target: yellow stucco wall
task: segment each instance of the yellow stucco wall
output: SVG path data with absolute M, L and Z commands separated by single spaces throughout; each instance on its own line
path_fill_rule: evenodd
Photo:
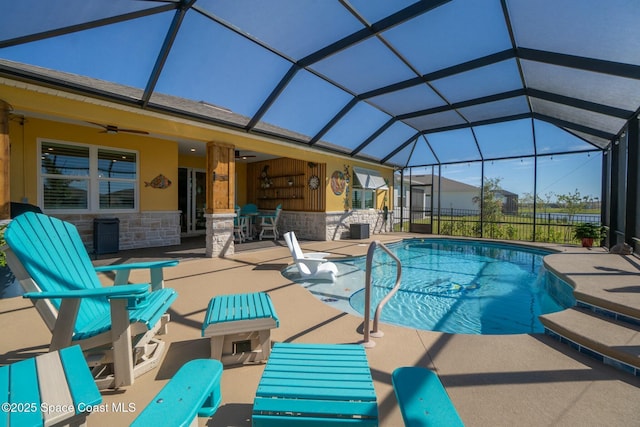
M 177 171 L 178 165 L 177 146 L 175 142 L 123 133 L 115 134 L 100 133 L 100 129 L 34 118 L 22 120 L 10 120 L 11 160 L 11 200 L 39 204 L 37 193 L 37 176 L 38 140 L 77 143 L 137 151 L 139 168 L 140 198 L 140 209 L 144 211 L 163 210 L 177 210 Z M 144 184 L 161 173 L 173 182 L 167 189 L 158 189 Z
M 327 211 L 337 211 L 345 209 L 345 197 L 349 198 L 347 205 L 351 209 L 351 188 L 340 195 L 335 195 L 331 188 L 330 183 L 331 176 L 336 170 L 345 174 L 345 166 L 348 166 L 348 171 L 351 176 L 350 187 L 354 182 L 354 177 L 353 168 L 358 167 L 366 169 L 373 170 L 380 172 L 381 176 L 388 181 L 390 190 L 385 191 L 383 190 L 377 191 L 376 197 L 377 209 L 382 209 L 385 203 L 384 198 L 385 193 L 389 194 L 386 202 L 389 209 L 392 209 L 391 202 L 392 204 L 392 190 L 391 186 L 393 182 L 393 171 L 387 168 L 373 166 L 365 163 L 351 160 L 330 158 L 326 160 L 327 164 L 326 190 L 327 198 Z
M 206 168 L 204 156 L 178 156 L 177 140 L 192 142 L 196 146 L 203 147 L 209 141 L 232 144 L 238 149 L 267 153 L 271 155 L 327 164 L 327 176 L 324 184 L 327 188 L 326 210 L 330 212 L 345 210 L 344 195 L 337 196 L 331 191 L 329 179 L 334 170 L 344 171 L 344 166 L 348 165 L 353 177 L 353 166 L 376 170 L 392 185 L 393 181 L 392 169 L 354 160 L 350 157 L 322 153 L 303 146 L 299 146 L 268 138 L 178 118 L 169 119 L 158 114 L 108 102 L 19 83 L 0 78 L 0 98 L 9 103 L 17 112 L 24 111 L 28 117 L 23 127 L 19 122 L 20 113 L 14 114 L 10 123 L 11 153 L 11 201 L 37 202 L 37 174 L 35 170 L 37 155 L 37 138 L 48 138 L 56 140 L 93 144 L 108 147 L 133 149 L 139 151 L 140 173 L 140 206 L 142 210 L 177 210 L 177 167 Z M 116 123 L 123 128 L 150 130 L 161 138 L 120 133 L 115 135 L 99 133 L 99 128 L 78 125 L 83 122 Z M 239 163 L 235 165 L 237 170 L 236 201 L 240 206 L 246 203 L 246 165 Z M 144 186 L 145 181 L 150 181 L 159 174 L 163 174 L 174 183 L 168 189 L 160 190 Z M 378 198 L 378 208 L 382 208 L 383 198 L 382 192 Z M 55 121 L 44 119 L 48 117 L 55 117 Z M 387 205 L 392 209 L 390 196 Z
M 248 203 L 247 196 L 247 163 L 236 163 L 235 167 L 236 169 L 236 189 L 235 193 L 236 197 L 236 203 L 238 206 L 242 206 Z
M 179 167 L 206 170 L 206 157 L 197 157 L 197 156 L 178 154 L 178 163 Z

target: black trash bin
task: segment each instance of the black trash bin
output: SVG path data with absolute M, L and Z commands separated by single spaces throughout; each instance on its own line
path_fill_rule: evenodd
M 350 239 L 369 239 L 369 223 L 354 223 L 350 225 Z
M 94 218 L 94 228 L 93 237 L 94 251 L 96 255 L 102 254 L 115 253 L 119 251 L 119 218 Z

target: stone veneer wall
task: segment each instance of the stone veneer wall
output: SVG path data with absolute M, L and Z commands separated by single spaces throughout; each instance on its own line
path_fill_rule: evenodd
M 223 257 L 227 255 L 231 255 L 235 253 L 235 246 L 233 236 L 234 218 L 236 215 L 235 213 L 227 214 L 205 214 L 206 222 L 206 257 Z
M 56 217 L 74 224 L 77 228 L 88 252 L 93 252 L 93 218 L 119 218 L 119 249 L 124 250 L 148 247 L 160 247 L 181 244 L 180 231 L 180 211 L 153 211 L 137 213 L 120 213 L 111 215 L 99 214 L 75 214 L 55 215 Z M 278 223 L 280 235 L 293 230 L 300 239 L 324 241 L 350 239 L 350 223 L 369 223 L 370 235 L 382 232 L 382 215 L 380 211 L 369 209 L 332 212 L 312 212 L 282 211 Z M 236 253 L 233 238 L 233 220 L 235 213 L 228 214 L 206 214 L 207 227 L 206 242 L 206 255 L 210 257 L 221 257 Z
M 381 232 L 383 223 L 382 212 L 377 210 L 370 209 L 368 210 L 356 210 L 332 212 L 308 212 L 282 211 L 278 224 L 278 228 L 281 234 L 290 231 L 294 231 L 299 239 L 317 240 L 338 240 L 350 238 L 350 224 L 357 223 L 369 223 L 370 235 Z
M 180 211 L 148 211 L 147 212 L 131 213 L 97 214 L 76 214 L 52 215 L 60 219 L 71 223 L 76 226 L 88 252 L 93 252 L 93 218 L 119 218 L 119 249 L 124 250 L 149 247 L 156 247 L 176 245 L 180 244 Z

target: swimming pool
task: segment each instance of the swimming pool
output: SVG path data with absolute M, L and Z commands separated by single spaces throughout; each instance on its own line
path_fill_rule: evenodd
M 552 252 L 514 245 L 451 239 L 411 239 L 386 246 L 402 260 L 403 272 L 401 290 L 385 305 L 380 321 L 420 329 L 454 333 L 481 334 L 514 334 L 543 332 L 544 328 L 538 319 L 538 315 L 562 310 L 575 304 L 571 287 L 544 269 L 542 258 Z M 364 311 L 365 257 L 336 261 L 339 273 L 336 283 L 318 282 L 298 282 L 326 303 L 347 312 L 362 315 Z M 383 251 L 377 251 L 374 257 L 372 276 L 372 315 L 378 303 L 394 285 L 396 277 L 396 263 Z M 283 273 L 291 279 L 296 275 L 295 267 L 290 267 Z

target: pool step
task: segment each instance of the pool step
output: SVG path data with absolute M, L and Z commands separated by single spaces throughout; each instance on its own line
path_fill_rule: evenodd
M 583 304 L 560 312 L 547 314 L 540 316 L 540 321 L 545 327 L 546 333 L 569 345 L 582 353 L 592 356 L 604 363 L 615 367 L 636 376 L 640 376 L 640 326 L 631 322 L 620 321 L 608 315 L 594 312 Z

